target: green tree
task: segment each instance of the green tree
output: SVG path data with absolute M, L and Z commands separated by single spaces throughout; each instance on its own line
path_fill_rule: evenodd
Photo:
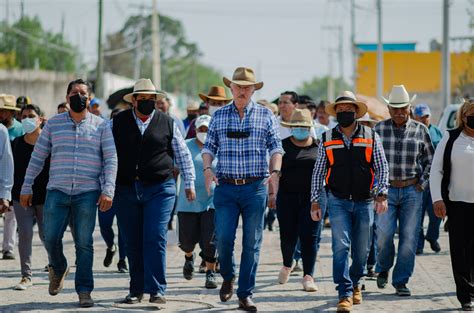
M 323 99 L 327 99 L 328 75 L 323 77 L 316 77 L 311 80 L 307 81 L 303 81 L 301 85 L 297 89 L 298 94 L 303 94 L 307 95 L 311 97 L 316 101 L 322 100 Z M 334 89 L 336 93 L 342 90 L 349 90 L 350 88 L 348 84 L 344 81 L 339 78 L 334 79 Z
M 72 45 L 65 40 L 62 34 L 58 33 L 48 32 L 43 29 L 38 17 L 32 17 L 24 16 L 17 21 L 10 27 L 3 23 L 0 29 L 0 53 L 5 54 L 13 54 L 15 57 L 15 61 L 12 67 L 22 69 L 31 69 L 36 68 L 55 71 L 73 72 L 75 69 L 76 54 Z
M 198 92 L 205 91 L 213 84 L 221 84 L 222 75 L 213 68 L 201 63 L 199 59 L 202 55 L 196 43 L 191 42 L 186 38 L 184 28 L 181 22 L 164 15 L 160 15 L 160 48 L 162 83 L 162 88 L 167 91 L 186 94 L 186 95 L 196 97 Z M 147 16 L 131 16 L 125 23 L 123 27 L 119 32 L 109 35 L 105 45 L 107 50 L 118 50 L 122 49 L 127 52 L 105 56 L 105 70 L 122 76 L 133 77 L 134 67 L 135 50 L 140 49 L 142 55 L 140 67 L 140 77 L 152 77 L 151 15 Z M 140 30 L 142 38 L 142 45 L 137 47 Z

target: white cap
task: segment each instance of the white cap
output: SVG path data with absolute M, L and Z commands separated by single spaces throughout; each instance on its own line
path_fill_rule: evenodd
M 196 120 L 195 125 L 196 129 L 201 128 L 199 127 L 204 126 L 209 127 L 209 124 L 211 120 L 211 116 L 207 115 L 200 115 Z

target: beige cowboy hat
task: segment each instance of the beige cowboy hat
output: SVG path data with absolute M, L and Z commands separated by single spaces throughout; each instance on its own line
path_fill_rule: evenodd
M 292 114 L 290 119 L 288 123 L 283 121 L 280 122 L 282 126 L 289 127 L 312 127 L 313 125 L 313 118 L 312 120 L 311 112 L 307 109 L 295 109 Z
M 126 102 L 132 103 L 132 99 L 133 95 L 140 94 L 152 94 L 157 95 L 157 98 L 163 98 L 167 97 L 165 92 L 156 90 L 155 86 L 154 85 L 150 79 L 140 79 L 135 83 L 134 87 L 133 92 L 125 95 L 123 98 Z
M 405 85 L 394 85 L 392 88 L 390 95 L 388 100 L 384 98 L 383 99 L 387 104 L 389 106 L 395 108 L 401 108 L 406 106 L 413 102 L 416 98 L 416 94 L 410 99 L 409 95 L 404 86 Z
M 365 115 L 358 119 L 357 120 L 357 121 L 362 122 L 367 122 L 377 124 L 379 121 L 376 120 L 371 118 L 368 112 L 364 114 Z
M 274 103 L 268 101 L 264 99 L 259 99 L 261 100 L 257 100 L 257 103 L 271 110 L 273 114 L 277 114 L 279 111 L 278 106 Z
M 187 103 L 186 110 L 192 111 L 196 111 L 199 110 L 199 103 L 196 101 L 192 100 Z
M 17 107 L 16 106 L 16 97 L 12 95 L 4 94 L 0 94 L 0 109 L 16 111 L 20 111 L 21 109 Z
M 337 115 L 335 109 L 338 104 L 352 104 L 356 106 L 356 119 L 358 119 L 362 117 L 366 114 L 368 110 L 367 106 L 364 102 L 360 101 L 357 100 L 354 94 L 350 91 L 344 91 L 341 95 L 336 98 L 335 102 L 330 104 L 326 106 L 325 111 L 330 115 L 334 117 L 338 116 Z
M 226 86 L 230 88 L 230 84 L 232 83 L 243 86 L 251 86 L 251 85 L 255 86 L 255 90 L 258 90 L 262 88 L 264 84 L 263 82 L 256 82 L 256 78 L 253 69 L 249 68 L 242 67 L 238 67 L 234 72 L 233 76 L 231 80 L 225 77 L 223 77 L 223 81 Z
M 233 99 L 227 97 L 225 91 L 224 87 L 215 85 L 211 86 L 207 95 L 203 93 L 199 93 L 199 97 L 206 103 L 209 99 L 219 101 L 225 101 L 229 102 Z

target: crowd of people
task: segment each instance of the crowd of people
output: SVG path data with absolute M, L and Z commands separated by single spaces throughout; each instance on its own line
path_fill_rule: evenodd
M 386 288 L 390 280 L 397 296 L 410 296 L 409 280 L 413 274 L 416 255 L 422 254 L 426 240 L 435 253 L 441 250 L 438 240 L 441 219 L 449 216 L 449 244 L 457 297 L 463 310 L 474 310 L 474 232 L 471 226 L 474 215 L 474 100 L 466 99 L 458 111 L 456 128 L 444 134 L 430 122 L 431 112 L 428 104 L 416 104 L 403 85 L 394 85 L 386 102 L 391 117 L 382 121 L 373 120 L 367 105 L 350 91 L 344 91 L 332 102 L 322 100 L 317 104 L 308 96 L 285 90 L 274 102 L 251 99 L 255 92 L 264 87 L 250 68 L 238 67 L 231 78 L 222 78 L 232 97 L 228 97 L 224 86 L 212 86 L 207 93 L 198 94 L 203 103 L 189 102 L 184 121 L 170 113 L 171 101 L 165 92 L 156 89 L 150 79 L 139 79 L 131 92 L 123 97 L 129 108 L 115 108 L 109 118 L 104 118 L 89 82 L 79 79 L 69 82 L 66 91 L 66 101 L 57 106 L 57 114 L 46 120 L 40 107 L 26 98 L 0 93 L 0 211 L 4 216 L 3 259 L 15 259 L 14 247 L 17 234 L 22 279 L 13 289 L 25 290 L 32 286 L 32 243 L 35 223 L 48 256 L 49 294 L 54 296 L 62 291 L 70 266 L 63 252 L 63 235 L 69 225 L 74 240 L 76 253 L 75 287 L 81 307 L 93 307 L 93 235 L 97 218 L 106 247 L 103 266 L 110 267 L 118 250 L 117 270 L 130 276 L 129 292 L 122 302 L 128 304 L 140 303 L 146 293 L 151 303 L 166 304 L 166 265 L 167 235 L 176 211 L 179 245 L 183 253 L 183 278 L 193 280 L 198 246 L 200 259 L 199 272 L 205 273 L 204 288 L 219 288 L 217 273 L 222 277 L 219 293 L 220 300 L 227 303 L 232 297 L 236 283 L 239 308 L 248 311 L 258 310 L 252 296 L 255 288 L 260 251 L 264 229 L 273 230 L 275 219 L 279 226 L 282 267 L 276 275 L 279 284 L 287 284 L 291 272 L 302 266 L 302 289 L 308 292 L 318 291 L 316 261 L 323 227 L 330 224 L 333 256 L 333 278 L 338 294 L 337 312 L 349 312 L 363 301 L 362 277 L 376 277 L 378 288 Z M 233 252 L 240 219 L 242 223 L 242 250 L 238 272 Z M 422 232 L 425 213 L 430 217 L 427 233 Z M 117 237 L 112 226 L 116 217 L 118 228 Z M 398 248 L 394 244 L 398 232 Z

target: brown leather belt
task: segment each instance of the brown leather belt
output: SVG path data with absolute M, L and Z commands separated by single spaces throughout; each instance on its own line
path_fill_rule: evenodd
M 237 179 L 223 178 L 219 179 L 219 183 L 224 183 L 234 185 L 243 185 L 255 182 L 256 181 L 263 179 L 264 178 L 258 177 L 252 177 L 250 178 Z
M 418 183 L 418 178 L 412 178 L 414 179 L 402 180 L 394 180 L 390 181 L 390 186 L 392 187 L 399 188 L 403 188 L 409 186 L 414 185 Z

